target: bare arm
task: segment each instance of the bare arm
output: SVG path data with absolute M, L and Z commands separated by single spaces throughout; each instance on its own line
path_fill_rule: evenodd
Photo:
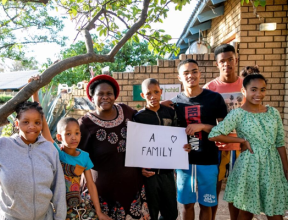
M 241 150 L 242 152 L 248 149 L 252 154 L 253 152 L 253 151 L 251 147 L 249 142 L 246 140 L 242 138 L 229 136 L 224 135 L 220 135 L 215 137 L 209 138 L 210 141 L 214 141 L 224 143 L 240 143 L 241 145 Z
M 173 105 L 174 107 L 174 103 L 170 100 L 164 100 L 159 102 L 161 103 L 159 104 L 166 106 L 166 107 L 170 107 L 170 108 L 174 109 Z
M 189 124 L 186 129 L 186 131 L 185 129 L 187 135 L 191 135 L 193 136 L 195 132 L 205 131 L 206 133 L 210 133 L 210 132 L 214 126 L 215 125 L 205 124 Z M 223 118 L 217 118 L 218 123 L 219 122 L 223 120 Z
M 111 220 L 108 216 L 102 213 L 100 206 L 98 192 L 95 184 L 92 177 L 91 170 L 85 170 L 84 173 L 86 180 L 87 187 L 91 197 L 91 199 L 96 210 L 97 215 L 100 220 Z
M 278 147 L 277 149 L 281 159 L 282 163 L 285 176 L 288 182 L 288 168 L 287 155 L 285 147 L 284 146 L 282 147 Z
M 45 139 L 53 143 L 54 143 L 54 141 L 52 137 L 50 132 L 49 127 L 45 118 L 45 116 L 43 116 L 43 120 L 42 135 Z M 38 91 L 34 92 L 36 93 L 33 93 L 32 97 L 32 101 L 38 102 L 40 106 L 39 94 L 38 96 Z M 32 77 L 28 80 L 28 84 L 29 83 L 34 80 L 39 80 L 40 76 L 34 76 L 36 77 Z
M 45 118 L 45 116 L 43 116 L 43 122 L 42 135 L 46 140 L 51 142 L 54 143 L 54 141 L 51 135 L 49 127 Z

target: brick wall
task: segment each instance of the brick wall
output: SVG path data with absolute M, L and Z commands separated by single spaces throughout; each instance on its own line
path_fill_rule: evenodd
M 285 49 L 287 46 L 286 35 L 287 37 L 287 0 L 266 0 L 266 7 L 257 6 L 257 11 L 261 18 L 260 21 L 253 13 L 253 7 L 249 4 L 245 4 L 241 8 L 241 23 L 240 27 L 241 31 L 240 36 L 239 64 L 241 70 L 244 66 L 251 65 L 258 65 L 261 72 L 268 80 L 268 89 L 264 104 L 269 104 L 269 105 L 277 108 L 280 112 L 282 117 L 284 117 L 284 112 L 285 78 Z M 277 22 L 277 30 L 273 31 L 259 31 L 259 27 L 260 23 L 269 23 L 272 22 Z
M 218 17 L 212 20 L 212 22 L 211 29 L 207 31 L 207 39 L 211 47 L 214 48 L 221 44 L 221 43 L 225 43 L 234 39 L 238 40 L 240 36 L 240 21 L 241 23 L 240 15 L 240 10 L 241 6 L 240 1 L 236 0 L 229 0 L 224 3 L 224 15 Z
M 157 65 L 153 66 L 138 66 L 134 67 L 134 72 L 130 73 L 122 73 L 114 72 L 112 76 L 116 79 L 120 86 L 121 90 L 119 97 L 117 100 L 118 101 L 126 104 L 135 109 L 137 106 L 141 106 L 141 109 L 144 105 L 144 102 L 137 102 L 133 101 L 133 85 L 141 84 L 144 79 L 149 78 L 154 78 L 158 80 L 160 84 L 178 84 L 180 83 L 177 77 L 178 73 L 177 70 L 177 66 L 180 60 L 184 60 L 187 58 L 192 58 L 192 57 L 198 61 L 200 70 L 203 73 L 200 82 L 201 86 L 213 79 L 213 73 L 218 74 L 218 70 L 213 64 L 214 58 L 214 54 L 198 55 L 187 55 L 181 54 L 179 60 L 158 60 Z
M 219 75 L 219 71 L 215 65 L 214 54 L 196 55 L 186 55 L 182 54 L 178 60 L 158 60 L 157 65 L 153 66 L 138 66 L 134 67 L 134 72 L 115 72 L 111 75 L 118 81 L 120 88 L 120 93 L 117 102 L 126 104 L 133 108 L 138 110 L 142 108 L 146 103 L 142 101 L 133 101 L 133 85 L 141 84 L 144 79 L 149 78 L 154 78 L 158 80 L 160 84 L 181 84 L 177 77 L 178 73 L 177 70 L 177 66 L 180 61 L 188 58 L 192 58 L 198 61 L 200 71 L 202 72 L 200 83 L 201 86 L 210 81 Z M 71 100 L 73 101 L 75 97 L 86 97 L 86 86 L 84 86 L 84 89 L 73 89 L 72 94 L 63 94 L 62 98 L 66 100 Z M 84 115 L 88 111 L 80 110 L 73 110 L 68 116 L 78 118 Z

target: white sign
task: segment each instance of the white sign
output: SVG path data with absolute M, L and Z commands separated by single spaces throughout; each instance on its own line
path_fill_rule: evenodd
M 183 148 L 184 145 L 187 144 L 187 136 L 185 132 L 185 128 L 174 127 L 166 126 L 150 125 L 144 124 L 128 121 L 127 139 L 126 148 L 126 153 L 125 166 L 128 167 L 157 168 L 155 169 L 188 169 L 189 165 L 188 154 Z
M 181 91 L 181 84 L 168 84 L 166 85 L 160 85 L 161 90 L 162 88 L 162 93 L 161 100 L 169 100 L 173 98 L 178 95 Z

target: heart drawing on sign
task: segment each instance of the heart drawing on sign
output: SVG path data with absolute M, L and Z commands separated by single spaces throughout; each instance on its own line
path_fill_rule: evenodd
M 177 139 L 177 136 L 172 135 L 171 137 L 171 141 L 174 143 Z

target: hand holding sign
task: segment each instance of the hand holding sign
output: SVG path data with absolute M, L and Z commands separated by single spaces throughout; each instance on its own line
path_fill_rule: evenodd
M 125 166 L 132 167 L 147 167 L 163 169 L 188 169 L 188 157 L 187 152 L 183 151 L 183 147 L 187 142 L 187 137 L 185 132 L 185 128 L 165 126 L 149 125 L 132 122 L 129 121 L 128 124 L 126 152 Z
M 147 170 L 148 169 L 142 168 L 142 175 L 146 177 L 150 177 L 156 174 L 155 173 L 155 172 Z

